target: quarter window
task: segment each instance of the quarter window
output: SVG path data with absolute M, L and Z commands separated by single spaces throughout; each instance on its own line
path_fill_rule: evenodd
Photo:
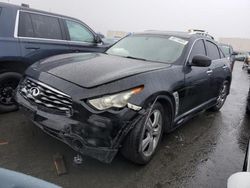
M 71 42 L 72 41 L 86 42 L 93 43 L 94 41 L 94 37 L 92 33 L 86 28 L 82 25 L 78 23 L 72 21 L 66 20 L 66 22 L 68 29 Z
M 219 59 L 220 59 L 220 54 L 217 46 L 213 43 L 209 41 L 206 41 L 207 50 L 208 54 L 208 58 L 209 56 L 212 60 Z
M 201 39 L 197 41 L 196 41 L 194 45 L 190 54 L 189 61 L 191 62 L 194 56 L 199 55 L 201 55 L 206 56 L 206 52 L 204 43 L 202 39 Z
M 20 12 L 19 21 L 18 36 L 25 37 L 34 37 L 34 32 L 33 30 L 31 18 L 29 13 L 24 12 Z

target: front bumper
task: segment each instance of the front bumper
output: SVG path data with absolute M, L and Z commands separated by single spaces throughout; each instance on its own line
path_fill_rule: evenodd
M 110 163 L 116 155 L 121 144 L 126 135 L 143 116 L 141 113 L 129 109 L 125 109 L 118 113 L 113 114 L 109 112 L 99 113 L 96 114 L 90 111 L 79 104 L 74 104 L 76 109 L 72 116 L 69 117 L 64 115 L 56 114 L 52 112 L 48 112 L 24 98 L 17 90 L 16 101 L 19 103 L 22 110 L 33 122 L 45 132 L 55 138 L 65 143 L 78 152 L 84 155 L 89 156 L 106 163 Z

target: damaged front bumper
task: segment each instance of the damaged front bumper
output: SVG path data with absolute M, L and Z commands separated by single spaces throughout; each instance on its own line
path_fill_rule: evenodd
M 98 113 L 93 113 L 78 103 L 74 103 L 73 105 L 75 109 L 71 116 L 53 113 L 53 111 L 48 111 L 44 108 L 28 100 L 21 94 L 17 90 L 16 99 L 19 104 L 22 111 L 26 113 L 33 122 L 45 132 L 55 138 L 65 143 L 75 150 L 83 155 L 89 156 L 105 163 L 110 163 L 116 155 L 123 140 L 127 134 L 143 116 L 143 109 L 139 112 L 126 108 L 118 112 L 112 113 L 108 112 Z

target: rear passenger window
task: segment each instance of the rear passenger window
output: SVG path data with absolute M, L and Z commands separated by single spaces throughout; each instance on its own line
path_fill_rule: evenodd
M 72 41 L 86 42 L 93 43 L 94 41 L 94 37 L 92 33 L 86 28 L 82 25 L 78 23 L 72 21 L 66 20 L 66 22 L 68 29 L 71 42 Z
M 220 56 L 218 48 L 215 44 L 209 41 L 206 41 L 207 50 L 208 56 L 209 57 L 213 60 L 220 59 Z
M 34 37 L 34 35 L 31 19 L 30 14 L 25 12 L 20 12 L 19 21 L 18 36 L 23 37 Z
M 199 55 L 201 55 L 206 56 L 206 52 L 204 43 L 202 39 L 201 39 L 197 41 L 196 41 L 193 47 L 189 58 L 189 62 L 191 62 L 194 56 Z
M 34 36 L 37 38 L 56 39 L 61 39 L 62 41 L 62 34 L 59 22 L 59 19 L 55 17 L 46 16 L 44 15 L 34 14 L 30 14 L 34 31 Z

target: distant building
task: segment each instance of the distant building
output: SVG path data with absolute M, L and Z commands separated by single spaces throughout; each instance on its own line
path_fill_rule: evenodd
M 107 37 L 110 38 L 122 38 L 129 34 L 129 32 L 119 31 L 108 31 L 107 33 Z
M 220 37 L 219 42 L 232 45 L 235 51 L 240 51 L 244 52 L 246 51 L 250 52 L 250 39 L 238 38 L 221 38 Z

